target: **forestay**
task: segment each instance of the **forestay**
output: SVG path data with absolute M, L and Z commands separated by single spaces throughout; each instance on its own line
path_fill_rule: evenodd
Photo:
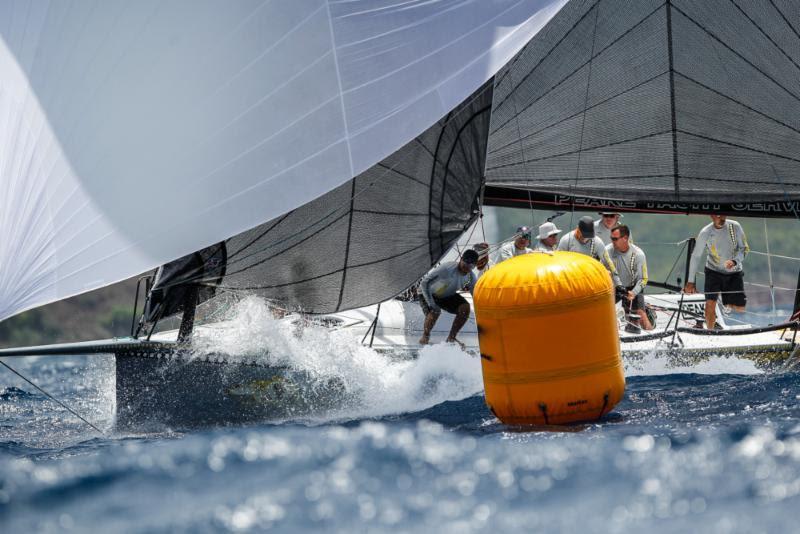
M 0 317 L 118 281 L 262 224 L 342 186 L 414 139 L 480 87 L 559 10 L 565 0 L 443 0 L 438 2 L 375 0 L 352 2 L 325 0 L 281 1 L 48 1 L 9 0 L 0 4 Z
M 796 3 L 788 0 L 756 2 L 693 0 L 576 0 L 568 4 L 497 76 L 487 168 L 486 204 L 523 205 L 528 202 L 584 208 L 601 206 L 646 211 L 724 211 L 757 215 L 796 217 L 800 211 L 800 12 Z

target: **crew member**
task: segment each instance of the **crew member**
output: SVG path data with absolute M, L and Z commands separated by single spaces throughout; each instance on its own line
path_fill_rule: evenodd
M 711 218 L 712 222 L 703 228 L 698 235 L 694 252 L 691 258 L 689 270 L 689 279 L 684 289 L 688 295 L 696 292 L 695 278 L 704 251 L 708 253 L 705 265 L 705 282 L 704 291 L 706 300 L 705 307 L 706 329 L 714 329 L 716 322 L 716 300 L 721 292 L 723 304 L 736 311 L 744 312 L 746 304 L 743 276 L 743 261 L 749 249 L 745 234 L 740 224 L 733 220 L 727 220 L 726 215 L 712 214 Z
M 622 214 L 618 212 L 608 211 L 600 212 L 601 218 L 594 221 L 595 235 L 601 239 L 605 246 L 611 245 L 611 230 L 618 225 Z
M 554 223 L 548 221 L 539 226 L 539 233 L 537 236 L 537 243 L 534 249 L 535 251 L 544 252 L 552 252 L 557 249 L 558 241 L 558 237 L 561 232 Z
M 646 330 L 651 330 L 653 327 L 646 313 L 643 290 L 648 280 L 646 257 L 642 249 L 630 242 L 630 231 L 627 225 L 618 225 L 611 230 L 610 239 L 612 243 L 606 249 L 621 281 L 621 285 L 624 289 L 624 293 L 620 295 L 623 308 L 627 316 L 632 314 L 639 317 L 625 326 L 627 330 L 631 330 L 638 331 L 639 324 Z
M 601 262 L 607 269 L 611 275 L 615 287 L 621 285 L 617 272 L 602 242 L 594 233 L 595 228 L 593 219 L 588 216 L 580 217 L 576 230 L 567 233 L 559 240 L 558 250 L 563 251 L 569 251 L 581 253 L 589 256 Z
M 429 343 L 430 333 L 438 318 L 442 309 L 455 315 L 449 335 L 446 341 L 464 345 L 455 337 L 468 319 L 470 312 L 470 305 L 457 291 L 467 289 L 472 294 L 477 278 L 473 270 L 478 260 L 478 252 L 472 249 L 467 249 L 462 255 L 460 260 L 443 264 L 427 273 L 419 282 L 420 303 L 425 315 L 424 332 L 418 343 L 423 345 Z
M 479 279 L 489 268 L 489 254 L 490 248 L 488 243 L 483 242 L 475 244 L 472 248 L 478 253 L 478 259 L 476 264 L 477 276 Z
M 532 252 L 529 246 L 531 242 L 531 231 L 529 227 L 525 226 L 522 226 L 517 228 L 517 229 L 514 241 L 503 244 L 498 251 L 495 263 L 496 264 L 516 256 Z

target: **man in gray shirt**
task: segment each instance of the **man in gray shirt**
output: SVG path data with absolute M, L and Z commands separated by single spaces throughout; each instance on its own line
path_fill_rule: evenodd
M 457 343 L 463 347 L 462 343 L 455 337 L 466 322 L 470 313 L 470 305 L 457 291 L 467 289 L 472 294 L 477 278 L 473 270 L 477 262 L 479 253 L 472 249 L 468 249 L 462 254 L 460 261 L 445 263 L 427 273 L 421 280 L 419 284 L 420 304 L 425 315 L 423 335 L 418 342 L 422 345 L 428 344 L 431 331 L 443 309 L 455 315 L 447 342 Z
M 590 216 L 584 216 L 579 219 L 578 226 L 575 231 L 569 232 L 562 237 L 558 246 L 558 250 L 576 252 L 587 255 L 601 262 L 607 269 L 611 275 L 615 287 L 621 285 L 616 269 L 611 261 L 604 245 L 600 239 L 595 236 L 594 231 L 594 222 Z
M 622 214 L 618 212 L 608 211 L 604 211 L 599 213 L 602 217 L 594 222 L 595 235 L 601 239 L 601 240 L 606 246 L 611 244 L 611 230 L 618 225 Z
M 529 247 L 531 240 L 531 229 L 525 225 L 517 228 L 514 241 L 505 243 L 501 246 L 496 255 L 494 265 L 516 256 L 533 252 Z
M 695 248 L 690 262 L 689 275 L 684 291 L 688 294 L 696 293 L 695 278 L 703 254 L 707 253 L 705 268 L 705 284 L 704 291 L 706 300 L 705 309 L 706 329 L 713 329 L 716 323 L 716 303 L 718 294 L 722 293 L 722 303 L 737 311 L 744 312 L 747 298 L 744 291 L 743 272 L 743 261 L 749 249 L 744 231 L 738 222 L 727 219 L 725 215 L 711 214 L 712 222 L 703 228 L 698 235 Z
M 632 314 L 639 317 L 633 322 L 634 330 L 638 331 L 636 322 L 646 330 L 651 330 L 653 327 L 646 313 L 643 290 L 648 281 L 648 274 L 645 254 L 640 248 L 630 242 L 630 229 L 625 225 L 618 225 L 611 230 L 610 239 L 612 243 L 606 249 L 616 270 L 625 293 L 621 295 L 623 308 L 627 314 Z

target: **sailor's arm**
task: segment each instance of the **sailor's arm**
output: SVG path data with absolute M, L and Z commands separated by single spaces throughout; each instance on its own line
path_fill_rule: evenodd
M 689 271 L 688 276 L 684 290 L 687 293 L 695 293 L 696 291 L 695 285 L 696 273 L 702 259 L 703 254 L 705 250 L 709 233 L 705 228 L 697 235 L 695 246 L 689 265 Z
M 470 280 L 467 285 L 466 288 L 471 293 L 469 294 L 473 294 L 475 286 L 477 281 L 477 277 L 474 272 L 471 269 L 470 274 Z
M 732 259 L 736 262 L 736 265 L 741 266 L 745 256 L 749 253 L 750 249 L 743 229 L 740 225 L 736 225 L 735 228 L 736 245 Z
M 648 273 L 645 254 L 642 252 L 637 252 L 636 270 L 637 282 L 631 291 L 636 295 L 640 294 L 644 289 L 648 281 Z
M 611 275 L 614 287 L 621 286 L 622 284 L 613 261 L 612 261 L 608 252 L 604 246 L 601 250 L 602 250 L 602 254 L 600 260 L 604 265 Z
M 440 268 L 435 268 L 427 273 L 422 279 L 419 284 L 420 292 L 428 305 L 433 311 L 438 311 L 439 309 L 432 296 L 430 290 L 430 285 L 438 276 Z

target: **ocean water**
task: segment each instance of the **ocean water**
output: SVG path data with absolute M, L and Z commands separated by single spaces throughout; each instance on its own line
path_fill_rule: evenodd
M 493 528 L 532 532 L 796 532 L 800 497 L 800 373 L 763 373 L 749 361 L 713 357 L 696 366 L 676 368 L 656 356 L 626 366 L 626 398 L 601 422 L 557 428 L 519 428 L 502 425 L 484 404 L 479 359 L 448 345 L 429 346 L 414 360 L 388 358 L 341 336 L 314 328 L 282 340 L 267 326 L 261 334 L 285 349 L 282 363 L 327 380 L 335 376 L 347 393 L 341 402 L 300 418 L 253 425 L 178 431 L 166 428 L 140 433 L 114 430 L 114 361 L 108 356 L 8 359 L 8 363 L 98 426 L 105 434 L 99 434 L 5 369 L 0 369 L 0 532 L 181 532 L 254 531 L 429 532 L 478 532 Z M 252 334 L 226 343 L 255 343 Z

